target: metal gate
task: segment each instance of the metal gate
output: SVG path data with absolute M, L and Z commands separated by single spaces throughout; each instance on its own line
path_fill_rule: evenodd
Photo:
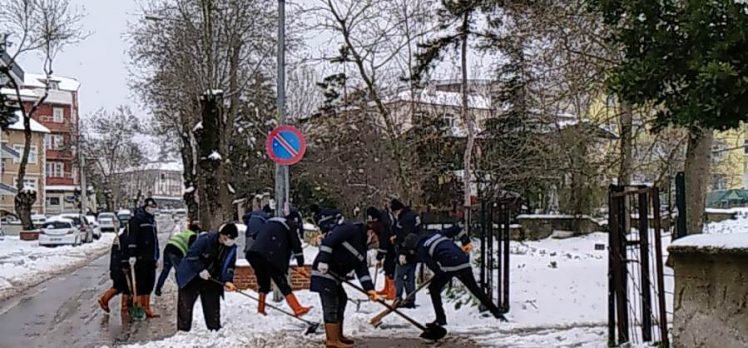
M 608 298 L 609 346 L 616 346 L 629 342 L 633 343 L 654 342 L 659 343 L 661 347 L 669 347 L 666 300 L 666 291 L 664 281 L 660 193 L 658 187 L 611 185 L 609 189 L 609 247 Z
M 491 201 L 481 200 L 477 214 L 478 218 L 471 234 L 480 238 L 479 284 L 488 297 L 493 302 L 505 313 L 509 311 L 510 289 L 510 256 L 511 222 L 513 211 L 515 205 L 513 200 L 504 199 L 504 200 Z

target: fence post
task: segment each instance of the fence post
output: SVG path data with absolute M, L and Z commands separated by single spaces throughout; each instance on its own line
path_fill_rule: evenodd
M 642 340 L 645 342 L 652 342 L 652 311 L 651 290 L 649 260 L 649 248 L 648 197 L 646 191 L 638 193 L 639 240 L 640 254 L 640 268 L 642 304 Z M 641 190 L 646 189 L 646 187 L 640 187 Z
M 608 207 L 609 211 L 608 222 L 609 231 L 608 236 L 608 347 L 615 347 L 615 330 L 616 326 L 615 305 L 615 291 L 613 245 L 614 245 L 616 225 L 617 221 L 616 215 L 617 209 L 617 201 L 613 194 L 615 191 L 615 186 L 610 184 L 608 195 Z
M 480 282 L 482 290 L 486 292 L 489 288 L 486 283 L 487 252 L 487 241 L 486 234 L 487 236 L 486 221 L 486 201 L 481 198 L 481 211 L 480 215 L 481 223 L 481 233 L 480 237 L 481 247 L 481 253 Z
M 684 172 L 678 172 L 676 175 L 676 205 L 678 212 L 675 237 L 674 235 L 673 240 L 686 236 L 688 232 L 686 228 L 687 215 L 686 214 L 686 199 L 685 176 Z
M 503 252 L 504 261 L 503 264 L 504 268 L 503 281 L 503 298 L 502 309 L 505 313 L 509 311 L 509 298 L 510 290 L 509 292 L 510 282 L 510 247 L 511 231 L 510 226 L 512 210 L 512 204 L 507 204 L 505 207 L 505 212 L 503 222 L 503 241 L 504 245 Z
M 665 348 L 669 347 L 669 343 L 665 294 L 664 279 L 663 258 L 661 238 L 661 225 L 659 189 L 657 187 L 653 187 L 652 194 L 652 204 L 654 208 L 653 212 L 654 224 L 655 261 L 657 276 L 657 296 L 659 311 L 659 321 L 660 337 L 663 347 Z

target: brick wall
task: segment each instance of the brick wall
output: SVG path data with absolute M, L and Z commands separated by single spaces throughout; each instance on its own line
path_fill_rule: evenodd
M 21 231 L 19 234 L 19 239 L 25 241 L 31 241 L 38 240 L 39 238 L 39 231 Z
M 235 269 L 234 279 L 234 283 L 239 289 L 243 290 L 248 289 L 257 290 L 257 285 L 254 271 L 251 266 L 245 265 L 237 265 Z M 309 289 L 309 279 L 303 276 L 296 271 L 299 266 L 290 266 L 289 272 L 291 279 L 290 284 L 293 290 L 304 290 Z M 309 275 L 311 272 L 311 265 L 305 265 L 304 268 Z

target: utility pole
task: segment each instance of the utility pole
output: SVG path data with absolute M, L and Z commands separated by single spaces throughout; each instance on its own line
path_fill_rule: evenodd
M 286 124 L 285 105 L 285 0 L 278 0 L 278 7 L 279 14 L 278 33 L 277 72 L 277 98 L 278 124 L 280 126 Z M 276 164 L 275 187 L 275 216 L 284 216 L 284 211 L 288 209 L 289 186 L 289 167 L 284 165 Z M 277 286 L 273 285 L 273 301 L 280 302 L 283 297 Z
M 285 105 L 285 0 L 278 0 L 278 7 L 279 14 L 278 33 L 277 73 L 277 105 L 279 126 L 286 124 Z M 289 187 L 289 167 L 287 166 L 276 164 L 275 189 L 275 216 L 283 216 L 284 209 L 288 207 Z

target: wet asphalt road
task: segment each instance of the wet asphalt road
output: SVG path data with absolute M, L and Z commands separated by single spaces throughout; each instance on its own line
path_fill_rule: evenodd
M 97 300 L 101 293 L 110 287 L 109 270 L 109 253 L 68 274 L 60 275 L 7 300 L 0 302 L 0 348 L 60 347 L 79 348 L 99 347 L 103 345 L 112 346 L 127 343 L 143 342 L 172 335 L 176 332 L 176 313 L 169 313 L 168 308 L 175 308 L 176 292 L 173 277 L 164 288 L 164 294 L 161 298 L 152 297 L 157 302 L 152 305 L 163 317 L 141 322 L 132 322 L 127 318 L 120 317 L 120 296 L 116 296 L 110 303 L 111 313 L 107 315 L 98 307 Z M 158 219 L 159 237 L 163 246 L 173 227 L 173 222 L 166 219 Z

